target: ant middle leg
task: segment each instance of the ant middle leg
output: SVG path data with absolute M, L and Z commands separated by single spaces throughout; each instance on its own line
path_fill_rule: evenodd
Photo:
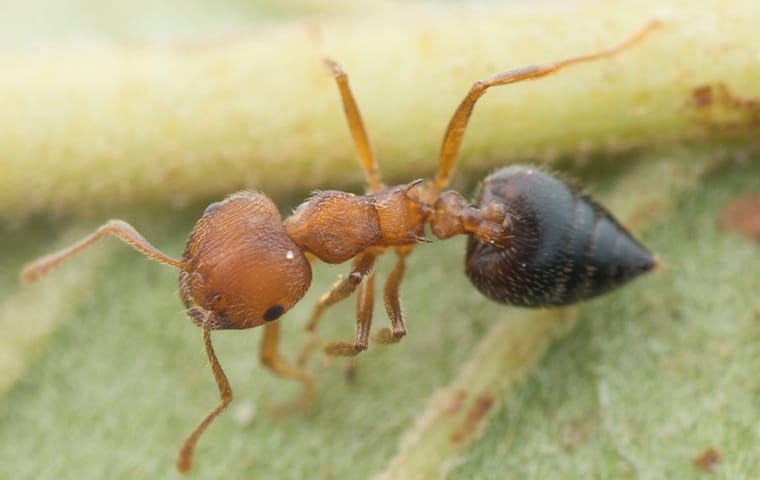
M 313 309 L 311 317 L 304 329 L 313 335 L 301 348 L 297 362 L 298 365 L 304 365 L 306 362 L 310 353 L 316 348 L 322 345 L 322 341 L 318 339 L 314 333 L 318 324 L 327 308 L 343 300 L 352 294 L 361 283 L 373 272 L 377 256 L 375 252 L 365 251 L 356 256 L 352 264 L 351 272 L 345 277 L 341 277 L 333 286 L 330 291 L 323 295 Z
M 378 331 L 373 337 L 373 341 L 382 344 L 388 344 L 397 343 L 407 333 L 400 304 L 399 295 L 399 290 L 405 270 L 405 257 L 413 250 L 414 245 L 396 248 L 396 252 L 398 257 L 397 262 L 387 279 L 384 288 L 384 303 L 387 315 L 390 322 L 390 328 L 384 328 Z
M 355 338 L 353 342 L 339 341 L 330 342 L 323 348 L 326 354 L 332 356 L 345 356 L 352 357 L 368 348 L 370 331 L 371 327 L 374 302 L 374 282 L 375 276 L 373 271 L 360 286 L 357 296 L 357 320 L 356 325 Z
M 326 309 L 350 296 L 361 283 L 374 269 L 377 254 L 367 251 L 358 255 L 353 261 L 351 271 L 346 277 L 341 277 L 333 286 L 330 291 L 321 297 L 315 306 L 310 319 L 305 328 L 310 332 L 314 332 Z

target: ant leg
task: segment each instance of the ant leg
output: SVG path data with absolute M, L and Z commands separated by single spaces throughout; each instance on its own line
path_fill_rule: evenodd
M 312 336 L 302 347 L 298 357 L 297 364 L 303 366 L 306 362 L 309 354 L 317 347 L 321 345 L 321 341 L 313 334 L 325 310 L 330 306 L 343 300 L 353 293 L 363 280 L 373 271 L 376 258 L 376 254 L 366 251 L 356 256 L 352 264 L 351 272 L 345 277 L 341 277 L 333 286 L 330 291 L 323 295 L 315 306 L 310 319 L 305 328 L 306 331 L 311 332 Z
M 495 86 L 520 82 L 526 80 L 533 80 L 553 74 L 568 66 L 614 56 L 637 43 L 648 33 L 659 25 L 659 21 L 652 21 L 641 30 L 627 40 L 615 47 L 590 54 L 584 55 L 546 64 L 529 66 L 508 71 L 498 74 L 484 81 L 476 82 L 462 101 L 452 117 L 445 132 L 439 159 L 439 168 L 435 181 L 435 185 L 440 191 L 448 185 L 450 174 L 459 151 L 464 133 L 475 104 L 488 88 Z
M 204 344 L 205 348 L 220 395 L 220 403 L 209 412 L 186 438 L 179 452 L 177 463 L 177 469 L 182 473 L 187 473 L 191 467 L 194 449 L 199 438 L 214 419 L 224 411 L 232 400 L 233 396 L 229 382 L 217 358 L 211 343 L 210 334 L 212 321 L 210 313 L 206 311 L 202 325 Z
M 357 297 L 357 321 L 354 342 L 334 341 L 327 344 L 324 349 L 326 354 L 332 356 L 354 356 L 367 349 L 369 342 L 369 337 L 371 326 L 374 302 L 374 283 L 375 275 L 372 271 L 361 285 Z
M 184 263 L 165 254 L 154 247 L 136 230 L 129 224 L 120 220 L 111 220 L 100 227 L 92 234 L 67 248 L 40 258 L 26 265 L 22 271 L 21 278 L 24 283 L 32 283 L 58 266 L 67 259 L 86 249 L 109 233 L 118 237 L 147 256 L 162 263 L 174 266 L 183 269 Z
M 335 78 L 341 97 L 345 113 L 358 158 L 363 169 L 369 186 L 369 191 L 373 193 L 378 192 L 384 188 L 378 166 L 373 156 L 364 124 L 360 113 L 349 84 L 347 75 L 339 64 L 330 59 L 324 59 L 325 64 L 330 70 Z
M 373 337 L 373 341 L 381 344 L 388 344 L 397 343 L 407 333 L 400 304 L 399 295 L 399 289 L 405 270 L 405 257 L 412 251 L 413 246 L 397 248 L 396 250 L 398 257 L 397 263 L 387 279 L 384 288 L 384 303 L 391 327 L 379 330 Z
M 310 402 L 313 397 L 315 390 L 314 380 L 311 374 L 307 371 L 289 363 L 281 356 L 278 350 L 279 334 L 279 322 L 273 322 L 265 325 L 264 335 L 262 340 L 261 359 L 261 363 L 271 370 L 276 375 L 299 380 L 303 385 L 303 392 L 298 403 L 299 408 L 305 408 Z
M 314 309 L 308 323 L 305 328 L 308 332 L 314 332 L 325 310 L 329 307 L 343 300 L 353 293 L 362 281 L 373 271 L 376 259 L 376 254 L 365 251 L 356 256 L 353 262 L 351 271 L 347 277 L 342 277 L 335 283 L 330 291 L 321 297 Z

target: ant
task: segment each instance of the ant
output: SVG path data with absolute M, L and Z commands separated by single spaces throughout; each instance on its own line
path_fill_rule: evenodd
M 358 290 L 355 338 L 351 341 L 333 341 L 323 346 L 327 355 L 354 356 L 368 348 L 374 300 L 374 266 L 379 256 L 393 249 L 398 259 L 384 286 L 383 299 L 391 326 L 376 333 L 372 340 L 382 344 L 396 343 L 407 333 L 398 295 L 408 256 L 417 244 L 431 241 L 423 237 L 426 224 L 438 240 L 467 234 L 466 274 L 485 296 L 502 303 L 531 307 L 566 305 L 604 293 L 657 266 L 654 258 L 606 210 L 576 188 L 538 170 L 517 165 L 499 170 L 485 178 L 474 206 L 453 190 L 446 190 L 468 121 L 478 99 L 491 87 L 546 77 L 575 64 L 611 57 L 637 43 L 658 24 L 653 22 L 615 48 L 551 63 L 510 70 L 474 84 L 455 111 L 445 132 L 435 180 L 387 187 L 383 182 L 345 72 L 335 61 L 324 60 L 337 83 L 355 148 L 368 184 L 366 196 L 336 191 L 317 191 L 283 221 L 275 204 L 262 193 L 243 190 L 207 207 L 190 234 L 182 259 L 176 259 L 155 248 L 127 222 L 113 219 L 76 244 L 28 264 L 20 274 L 24 283 L 32 282 L 111 233 L 150 258 L 179 269 L 179 294 L 192 321 L 202 329 L 203 341 L 221 399 L 184 440 L 176 463 L 180 473 L 189 471 L 197 441 L 212 421 L 228 407 L 233 397 L 231 387 L 212 346 L 210 332 L 219 329 L 245 329 L 264 325 L 261 362 L 278 376 L 296 379 L 304 385 L 299 405 L 307 405 L 315 390 L 313 377 L 301 365 L 288 362 L 278 351 L 279 322 L 275 321 L 296 304 L 308 290 L 312 278 L 310 258 L 337 265 L 353 258 L 349 275 L 341 278 L 318 302 L 305 329 L 313 333 L 325 310 Z M 302 358 L 314 344 L 306 344 Z

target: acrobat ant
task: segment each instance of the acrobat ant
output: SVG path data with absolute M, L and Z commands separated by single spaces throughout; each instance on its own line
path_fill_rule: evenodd
M 477 288 L 488 297 L 502 303 L 529 307 L 557 306 L 587 299 L 612 289 L 655 267 L 655 259 L 600 204 L 549 174 L 531 168 L 515 166 L 500 169 L 486 178 L 474 206 L 455 191 L 446 190 L 474 104 L 489 88 L 549 76 L 568 66 L 614 56 L 638 42 L 657 25 L 654 21 L 619 46 L 587 55 L 507 71 L 473 85 L 454 113 L 444 135 L 435 180 L 387 187 L 383 182 L 345 72 L 332 60 L 325 60 L 337 83 L 356 151 L 368 184 L 366 196 L 337 191 L 316 192 L 283 221 L 275 204 L 261 192 L 241 191 L 208 206 L 192 231 L 180 261 L 156 249 L 128 223 L 113 219 L 74 245 L 28 264 L 20 276 L 28 284 L 111 233 L 152 259 L 179 269 L 179 292 L 190 318 L 202 329 L 204 346 L 222 399 L 187 436 L 179 452 L 177 467 L 183 473 L 190 469 L 196 442 L 212 421 L 227 408 L 232 399 L 232 389 L 211 345 L 210 331 L 220 329 L 245 329 L 264 325 L 261 362 L 275 374 L 301 381 L 304 389 L 299 404 L 307 404 L 315 389 L 312 375 L 299 365 L 290 363 L 278 352 L 279 322 L 275 321 L 302 299 L 311 282 L 311 266 L 306 254 L 333 265 L 353 259 L 350 272 L 317 302 L 306 328 L 313 333 L 325 309 L 358 291 L 355 340 L 328 342 L 323 348 L 328 355 L 353 356 L 368 348 L 374 298 L 374 268 L 377 257 L 393 249 L 398 259 L 384 286 L 383 299 L 390 324 L 373 338 L 379 343 L 396 343 L 407 333 L 399 300 L 399 289 L 405 270 L 405 259 L 418 243 L 428 242 L 423 233 L 427 224 L 437 239 L 467 234 L 466 274 Z

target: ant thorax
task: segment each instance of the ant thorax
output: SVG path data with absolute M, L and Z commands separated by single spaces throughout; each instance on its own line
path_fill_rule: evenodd
M 395 247 L 414 244 L 423 241 L 424 226 L 427 221 L 430 209 L 426 204 L 419 202 L 410 192 L 416 182 L 410 184 L 390 187 L 374 194 L 363 196 L 337 191 L 318 191 L 303 203 L 285 220 L 284 225 L 289 237 L 302 249 L 327 263 L 343 263 L 370 247 Z

